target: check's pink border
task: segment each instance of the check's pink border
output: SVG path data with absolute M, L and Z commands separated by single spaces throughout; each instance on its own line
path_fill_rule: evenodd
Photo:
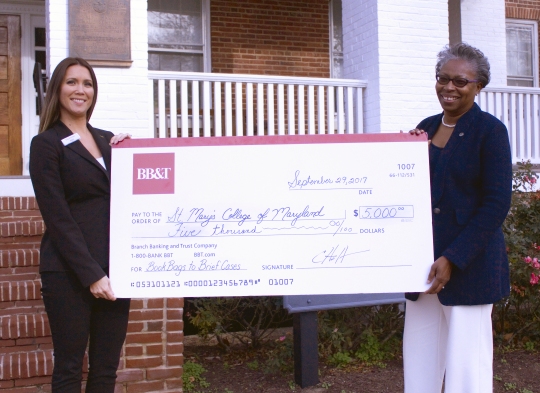
M 264 145 L 287 144 L 313 144 L 336 143 L 361 143 L 384 142 L 424 142 L 428 140 L 425 134 L 420 136 L 412 135 L 408 133 L 379 133 L 375 134 L 342 134 L 320 135 L 297 135 L 269 136 L 211 137 L 167 138 L 158 138 L 128 139 L 112 147 L 117 148 L 156 147 L 187 146 L 211 146 L 234 145 Z

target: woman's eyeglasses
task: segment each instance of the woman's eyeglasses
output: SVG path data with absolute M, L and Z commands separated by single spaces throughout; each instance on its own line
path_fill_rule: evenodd
M 460 87 L 458 88 L 464 87 L 469 83 L 475 83 L 479 81 L 480 80 L 469 80 L 465 78 L 448 78 L 448 77 L 437 74 L 436 77 L 437 82 L 442 85 L 447 85 L 451 80 L 455 87 Z

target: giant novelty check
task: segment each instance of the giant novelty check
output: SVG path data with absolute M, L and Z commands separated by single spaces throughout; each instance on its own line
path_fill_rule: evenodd
M 401 134 L 365 134 L 361 135 L 334 135 L 153 139 L 128 140 L 113 148 L 112 165 L 110 275 L 114 292 L 119 297 L 181 297 L 372 293 L 423 291 L 427 288 L 426 281 L 433 258 L 429 180 L 428 147 L 425 138 Z

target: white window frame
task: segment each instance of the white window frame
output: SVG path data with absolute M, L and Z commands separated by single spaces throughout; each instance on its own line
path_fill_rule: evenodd
M 152 47 L 148 46 L 148 52 L 180 53 L 202 53 L 203 57 L 203 72 L 207 73 L 211 72 L 211 44 L 210 36 L 211 38 L 210 23 L 210 0 L 201 0 L 202 20 L 203 48 L 201 52 L 193 51 L 189 51 L 178 49 L 150 48 Z
M 533 75 L 533 87 L 539 87 L 539 74 L 538 37 L 538 25 L 537 21 L 532 20 L 514 19 L 506 19 L 506 27 L 511 26 L 523 26 L 532 27 L 532 43 Z M 508 74 L 506 78 L 510 77 Z

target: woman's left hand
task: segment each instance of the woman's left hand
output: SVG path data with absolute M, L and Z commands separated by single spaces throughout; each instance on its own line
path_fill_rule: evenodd
M 115 135 L 111 138 L 110 143 L 111 146 L 117 144 L 125 139 L 131 139 L 131 134 L 127 133 L 120 133 L 122 134 Z
M 452 267 L 450 260 L 443 256 L 441 256 L 432 264 L 430 272 L 428 276 L 428 280 L 427 282 L 432 284 L 430 288 L 424 294 L 435 294 L 439 293 L 450 279 L 451 275 Z
M 95 298 L 102 298 L 113 301 L 117 299 L 111 287 L 109 278 L 106 275 L 99 280 L 90 285 L 90 291 Z

